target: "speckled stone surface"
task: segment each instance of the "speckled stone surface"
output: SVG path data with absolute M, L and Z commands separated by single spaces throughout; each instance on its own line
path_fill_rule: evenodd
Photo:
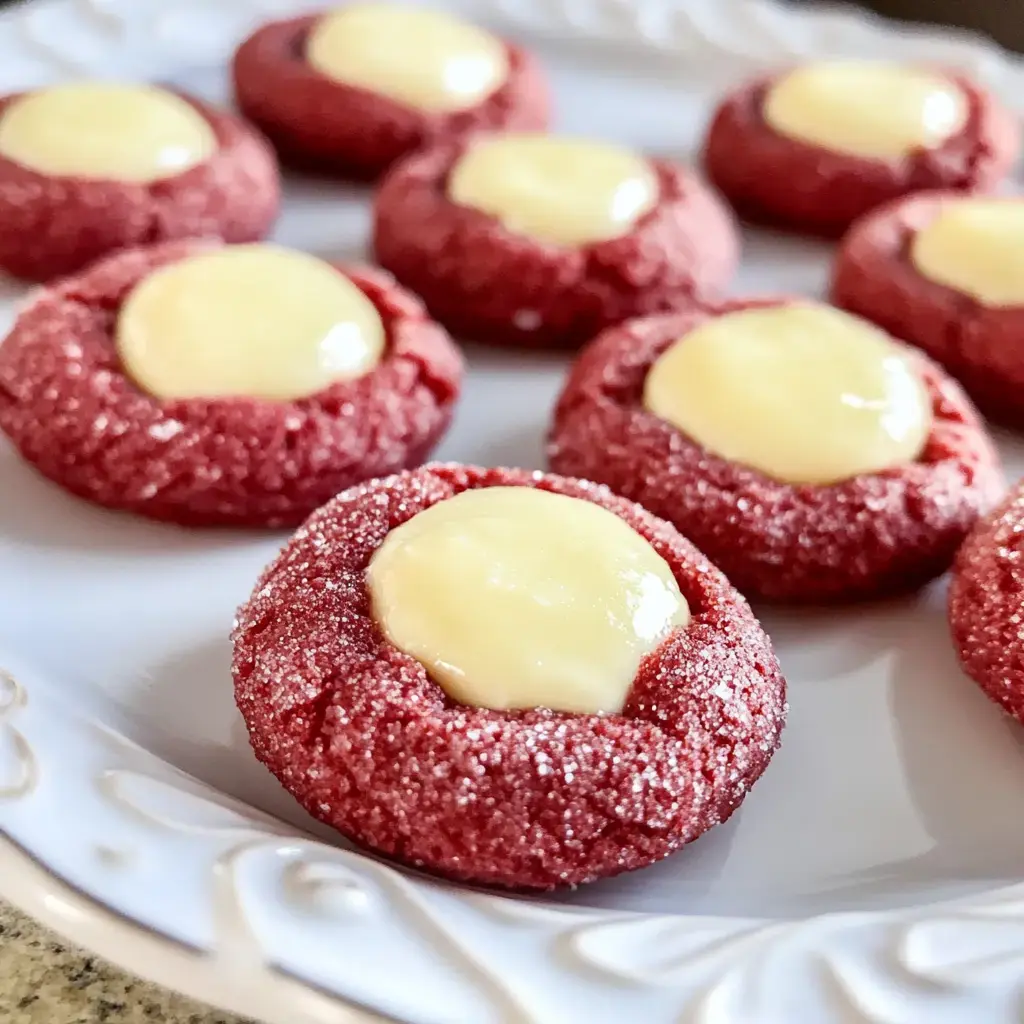
M 247 1024 L 238 1018 L 218 1013 L 177 995 L 132 977 L 103 961 L 69 945 L 6 904 L 0 902 L 0 1020 L 5 1024 Z

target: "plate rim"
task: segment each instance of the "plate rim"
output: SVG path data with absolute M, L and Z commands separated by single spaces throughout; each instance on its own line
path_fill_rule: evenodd
M 300 982 L 303 993 L 300 1005 L 294 1004 L 295 988 L 287 989 L 288 1005 L 282 1005 L 278 981 L 282 976 L 271 970 L 226 983 L 222 966 L 212 953 L 191 948 L 130 919 L 71 885 L 0 830 L 0 898 L 71 943 L 101 957 L 125 971 L 215 1009 L 263 1024 L 395 1024 L 395 1019 L 386 1017 L 334 994 L 324 994 Z

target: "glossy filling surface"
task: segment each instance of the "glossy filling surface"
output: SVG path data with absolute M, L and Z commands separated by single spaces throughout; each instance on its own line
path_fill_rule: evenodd
M 0 156 L 46 175 L 145 183 L 177 175 L 209 160 L 218 147 L 211 125 L 189 103 L 170 92 L 151 86 L 85 82 L 56 86 L 29 93 L 10 104 L 0 117 Z
M 141 388 L 162 399 L 245 397 L 285 401 L 312 395 L 335 383 L 364 375 L 378 363 L 385 345 L 385 329 L 376 307 L 355 284 L 330 265 L 308 254 L 267 244 L 229 246 L 198 254 L 161 268 L 142 280 L 124 302 L 116 324 L 115 343 L 127 372 Z
M 450 198 L 457 204 L 474 208 L 497 218 L 508 231 L 557 245 L 576 246 L 623 236 L 659 201 L 658 180 L 649 162 L 633 151 L 610 144 L 529 133 L 511 133 L 481 140 L 469 147 L 451 171 L 448 188 Z
M 1007 308 L 1024 306 L 1024 202 L 1010 199 L 949 200 L 935 219 L 914 237 L 911 247 L 911 260 L 922 275 L 933 281 L 966 294 L 985 306 Z
M 809 303 L 733 312 L 705 322 L 670 346 L 650 369 L 645 382 L 643 404 L 649 410 L 718 456 L 752 467 L 773 478 L 795 484 L 828 484 L 914 461 L 922 451 L 931 425 L 931 404 L 924 385 L 904 351 L 891 337 L 863 320 L 827 306 Z
M 771 87 L 764 102 L 763 115 L 768 124 L 781 134 L 840 153 L 872 159 L 890 160 L 901 158 L 916 150 L 936 148 L 966 125 L 968 114 L 967 99 L 957 85 L 946 78 L 910 67 L 870 62 L 821 62 L 798 67 Z
M 440 11 L 394 5 L 356 3 L 323 16 L 310 34 L 306 48 L 307 61 L 323 74 L 341 82 L 375 92 L 424 111 L 442 113 L 476 106 L 505 82 L 509 73 L 507 49 L 501 40 L 484 31 Z
M 686 625 L 690 611 L 666 562 L 643 537 L 612 513 L 592 503 L 528 487 L 491 487 L 467 491 L 430 507 L 390 532 L 366 571 L 376 620 L 391 643 L 422 663 L 449 696 L 463 704 L 500 710 L 542 707 L 577 713 L 611 713 L 621 711 L 643 657 L 653 651 L 673 628 Z

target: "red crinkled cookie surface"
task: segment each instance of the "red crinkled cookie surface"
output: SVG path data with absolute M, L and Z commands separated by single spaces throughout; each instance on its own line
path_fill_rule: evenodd
M 311 814 L 379 853 L 454 878 L 508 887 L 542 889 L 576 884 L 651 864 L 730 816 L 766 766 L 777 745 L 785 714 L 785 685 L 769 641 L 743 599 L 714 567 L 670 525 L 597 485 L 521 470 L 432 465 L 348 490 L 312 516 L 261 577 L 248 603 L 240 610 L 234 636 L 234 691 L 258 756 Z M 654 546 L 671 567 L 693 616 L 686 629 L 676 630 L 642 663 L 622 714 L 596 716 L 543 710 L 501 712 L 454 704 L 419 662 L 387 643 L 373 618 L 364 571 L 388 533 L 424 509 L 471 487 L 532 486 L 595 502 L 617 514 Z
M 293 526 L 340 490 L 362 480 L 421 463 L 446 431 L 461 383 L 462 359 L 445 331 L 427 317 L 421 304 L 383 272 L 360 268 L 339 268 L 370 298 L 383 318 L 388 340 L 380 363 L 362 378 L 338 384 L 306 398 L 282 403 L 245 398 L 163 400 L 141 390 L 125 373 L 115 348 L 114 331 L 120 306 L 136 284 L 154 270 L 218 243 L 191 241 L 129 251 L 110 257 L 80 275 L 36 291 L 0 348 L 0 426 L 28 462 L 69 491 L 99 504 L 185 525 Z
M 949 621 L 960 661 L 965 671 L 991 699 L 1020 721 L 1024 722 L 1024 487 L 1018 484 L 997 510 L 977 525 L 958 554 L 948 597 Z
M 843 240 L 832 272 L 831 299 L 835 304 L 871 320 L 892 333 L 920 347 L 958 379 L 984 414 L 1007 425 L 1024 428 L 1024 308 L 989 308 L 965 293 L 926 278 L 913 264 L 909 252 L 915 235 L 936 217 L 950 193 L 925 193 L 888 205 L 856 223 Z
M 945 571 L 968 530 L 1001 492 L 1002 476 L 996 452 L 973 408 L 956 383 L 923 356 L 913 353 L 932 402 L 934 421 L 925 449 L 914 463 L 824 486 L 792 485 L 713 454 L 641 405 L 644 380 L 653 363 L 671 344 L 713 316 L 766 303 L 753 301 L 626 323 L 605 332 L 586 348 L 572 369 L 556 407 L 548 445 L 550 466 L 557 472 L 599 481 L 672 523 L 709 556 L 746 597 L 812 603 L 879 597 L 913 589 Z
M 237 102 L 244 114 L 264 131 L 287 162 L 358 179 L 376 178 L 394 162 L 416 150 L 480 130 L 544 130 L 550 117 L 550 99 L 546 76 L 530 53 L 508 43 L 509 78 L 493 93 L 471 109 L 445 113 L 434 113 L 417 109 L 380 94 L 330 78 L 309 63 L 305 56 L 306 39 L 320 15 L 310 15 L 264 25 L 241 44 L 234 57 L 232 69 Z
M 212 127 L 219 147 L 209 160 L 175 176 L 147 183 L 49 176 L 0 156 L 0 269 L 25 280 L 44 281 L 81 270 L 98 259 L 121 249 L 192 237 L 216 237 L 235 243 L 262 240 L 277 217 L 280 198 L 279 171 L 272 149 L 259 133 L 241 120 L 191 97 L 183 96 Z M 0 115 L 20 94 L 0 97 Z
M 374 207 L 374 248 L 378 262 L 424 299 L 429 311 L 455 334 L 488 344 L 550 348 L 577 347 L 608 325 L 628 318 L 688 306 L 696 295 L 716 295 L 728 284 L 738 264 L 740 243 L 732 215 L 688 169 L 664 161 L 652 160 L 660 186 L 659 202 L 629 232 L 617 238 L 578 247 L 557 246 L 510 232 L 492 215 L 453 202 L 447 195 L 447 177 L 466 146 L 465 142 L 417 154 L 395 167 L 381 183 Z
M 926 189 L 945 189 L 963 192 L 986 192 L 1006 177 L 1020 149 L 1020 131 L 1015 119 L 992 95 L 961 75 L 947 75 L 963 91 L 970 109 L 965 126 L 936 149 L 922 149 L 899 161 L 874 160 L 834 151 L 781 134 L 766 122 L 762 109 L 766 94 L 780 76 L 764 77 L 731 93 L 717 109 L 705 140 L 703 162 L 709 176 L 744 219 L 829 237 L 839 236 L 859 216 L 902 195 Z

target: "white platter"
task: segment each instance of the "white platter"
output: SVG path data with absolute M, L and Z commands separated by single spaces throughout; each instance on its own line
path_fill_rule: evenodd
M 918 598 L 828 613 L 762 610 L 790 681 L 792 710 L 782 749 L 739 813 L 726 824 L 658 867 L 548 900 L 511 900 L 443 886 L 348 851 L 303 815 L 252 757 L 230 694 L 228 633 L 233 612 L 283 537 L 180 531 L 89 508 L 42 481 L 0 446 L 0 678 L 0 893 L 75 939 L 143 974 L 268 1024 L 320 1024 L 393 1018 L 415 1024 L 573 1024 L 578 1021 L 708 1024 L 969 1024 L 1019 1021 L 1024 971 L 1024 745 L 1021 734 L 959 673 L 946 635 L 941 583 Z M 464 0 L 460 9 L 536 46 L 554 74 L 563 129 L 609 137 L 688 160 L 716 93 L 759 66 L 824 53 L 946 60 L 980 75 L 1011 104 L 1024 105 L 1024 67 L 971 39 L 901 31 L 834 9 L 811 13 L 752 0 Z M 267 16 L 297 9 L 292 0 L 43 0 L 0 16 L 0 90 L 76 74 L 150 77 L 224 99 L 224 58 L 246 30 Z M 441 456 L 465 461 L 541 466 L 541 439 L 566 360 L 472 349 L 465 398 Z M 332 258 L 361 254 L 367 230 L 365 193 L 342 185 L 291 181 L 278 239 Z M 821 292 L 829 247 L 750 231 L 738 291 Z M 1010 476 L 1024 473 L 1024 444 L 1003 439 Z M 3 286 L 3 316 L 9 320 L 20 289 Z

